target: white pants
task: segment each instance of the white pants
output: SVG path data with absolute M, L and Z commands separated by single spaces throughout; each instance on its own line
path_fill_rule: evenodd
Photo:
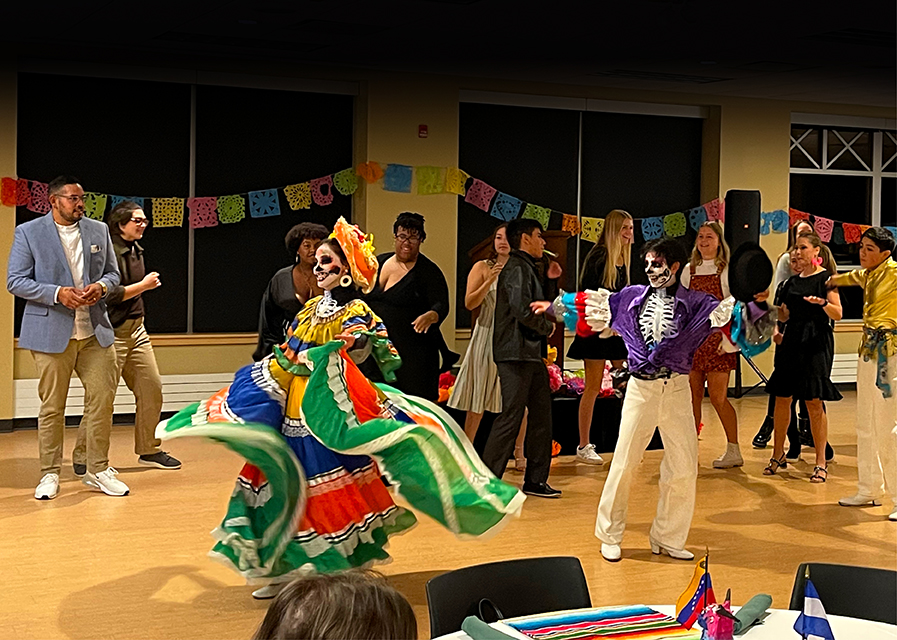
M 857 416 L 856 420 L 857 442 L 858 494 L 874 498 L 879 498 L 886 495 L 892 498 L 897 506 L 897 435 L 893 432 L 897 421 L 897 383 L 894 379 L 897 368 L 897 356 L 888 357 L 888 377 L 892 390 L 891 398 L 884 398 L 881 390 L 876 387 L 877 361 L 874 357 L 867 362 L 860 355 L 857 370 Z
M 691 394 L 688 375 L 679 375 L 673 378 L 646 381 L 633 378 L 629 380 L 623 407 L 619 434 L 611 466 L 599 503 L 595 534 L 603 543 L 620 545 L 625 529 L 629 494 L 633 473 L 653 435 L 655 427 L 659 427 L 664 446 L 664 455 L 661 463 L 659 484 L 660 494 L 655 518 L 650 533 L 651 540 L 668 548 L 681 549 L 685 546 L 694 510 L 698 461 L 697 436 L 691 406 Z

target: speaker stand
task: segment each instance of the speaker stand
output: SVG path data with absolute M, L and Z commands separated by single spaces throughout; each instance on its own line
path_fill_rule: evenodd
M 739 351 L 737 365 L 735 371 L 735 383 L 734 398 L 740 398 L 748 394 L 762 384 L 767 384 L 768 380 L 766 377 L 749 356 L 745 355 Z M 742 384 L 741 361 L 742 357 L 744 359 L 761 380 L 745 391 Z

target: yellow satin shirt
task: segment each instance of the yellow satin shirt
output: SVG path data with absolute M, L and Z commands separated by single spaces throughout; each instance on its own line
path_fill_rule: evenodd
M 837 286 L 861 286 L 864 290 L 863 318 L 864 326 L 870 329 L 897 329 L 897 262 L 890 258 L 871 270 L 861 269 L 834 276 L 830 281 Z M 889 355 L 894 353 L 897 348 L 897 336 L 888 336 Z

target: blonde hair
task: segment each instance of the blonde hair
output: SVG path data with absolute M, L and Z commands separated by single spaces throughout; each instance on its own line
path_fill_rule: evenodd
M 633 219 L 630 213 L 623 210 L 615 209 L 608 213 L 600 236 L 596 244 L 591 248 L 584 261 L 582 271 L 583 275 L 590 260 L 600 248 L 604 248 L 606 252 L 606 257 L 602 279 L 602 287 L 612 290 L 616 287 L 617 273 L 616 267 L 617 257 L 622 257 L 625 268 L 626 285 L 630 284 L 631 243 L 623 245 L 620 238 L 620 233 L 625 221 Z
M 705 227 L 711 229 L 718 237 L 719 243 L 717 254 L 714 258 L 714 262 L 718 268 L 723 268 L 728 265 L 730 258 L 730 249 L 725 239 L 722 224 L 716 221 L 706 221 L 699 227 L 698 232 Z M 703 264 L 703 259 L 697 245 L 697 238 L 691 255 L 690 260 L 692 266 L 697 266 Z

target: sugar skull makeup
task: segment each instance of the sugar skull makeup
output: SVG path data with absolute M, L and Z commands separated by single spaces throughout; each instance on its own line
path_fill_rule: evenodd
M 315 252 L 316 262 L 313 272 L 319 287 L 325 290 L 331 290 L 339 286 L 339 281 L 342 274 L 346 271 L 346 267 L 342 263 L 339 256 L 334 252 L 330 246 L 326 244 L 322 244 Z
M 645 257 L 646 265 L 644 270 L 648 277 L 651 287 L 659 289 L 670 286 L 674 281 L 674 275 L 663 256 L 657 255 L 652 252 L 648 252 Z

